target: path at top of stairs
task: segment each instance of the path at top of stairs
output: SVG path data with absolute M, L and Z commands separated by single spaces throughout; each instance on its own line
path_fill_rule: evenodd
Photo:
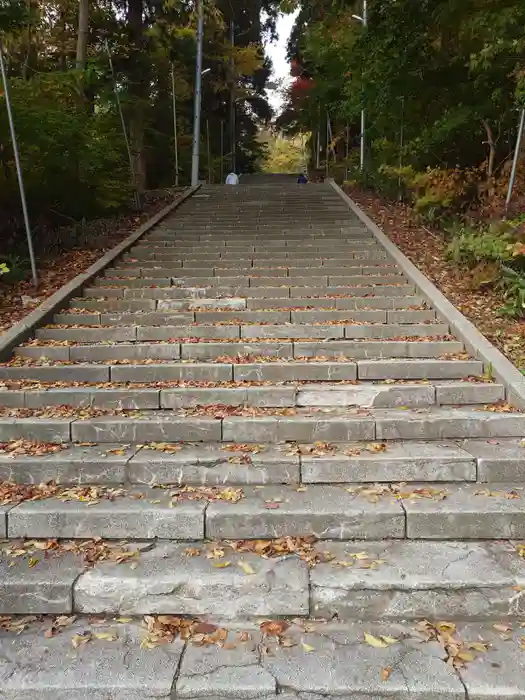
M 291 179 L 251 178 L 236 187 L 205 187 L 142 238 L 29 341 L 15 349 L 13 360 L 0 365 L 0 697 L 9 700 L 137 700 L 152 698 L 292 700 L 414 698 L 525 699 L 525 556 L 524 459 L 525 415 L 508 405 L 505 387 L 492 380 L 490 369 L 474 359 L 330 185 L 297 186 Z

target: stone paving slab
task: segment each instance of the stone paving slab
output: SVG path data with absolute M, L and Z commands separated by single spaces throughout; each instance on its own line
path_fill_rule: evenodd
M 333 384 L 319 386 L 313 385 L 299 387 L 297 394 L 297 405 L 307 407 L 331 406 L 392 407 L 409 407 L 429 406 L 434 404 L 436 400 L 435 396 L 436 388 L 430 385 L 390 385 L 372 384 L 352 386 Z
M 197 361 L 204 360 L 215 359 L 224 355 L 233 356 L 251 354 L 249 355 L 272 357 L 293 358 L 294 350 L 294 344 L 289 342 L 262 343 L 241 341 L 237 343 L 233 342 L 228 344 L 208 342 L 204 343 L 187 343 L 181 342 L 181 358 L 186 360 L 188 359 Z
M 136 326 L 137 338 L 139 342 L 190 338 L 191 337 L 197 337 L 217 339 L 240 339 L 240 325 L 203 325 L 199 326 L 195 325 L 185 325 L 181 326 L 171 325 L 165 325 L 163 326 Z
M 525 440 L 519 438 L 513 439 L 499 438 L 495 439 L 465 440 L 462 447 L 478 459 L 478 481 L 483 482 L 525 482 Z
M 525 560 L 519 557 L 513 545 L 508 543 L 395 541 L 387 540 L 382 542 L 324 543 L 324 547 L 334 558 L 332 562 L 318 564 L 311 572 L 312 616 L 332 619 L 335 615 L 339 620 L 438 619 L 491 619 L 515 616 L 514 603 L 516 588 L 525 584 Z
M 185 445 L 177 452 L 142 449 L 130 460 L 128 468 L 128 479 L 133 483 L 153 485 L 164 484 L 235 485 L 239 484 L 298 483 L 300 479 L 299 456 L 270 445 L 260 445 L 261 451 L 245 451 L 237 444 L 205 443 Z
M 145 696 L 159 700 L 173 700 L 172 688 L 185 644 L 178 640 L 170 644 L 146 650 L 139 648 L 144 635 L 138 624 L 123 625 L 109 622 L 97 624 L 86 619 L 81 619 L 50 639 L 44 638 L 44 631 L 50 627 L 49 622 L 33 626 L 16 636 L 7 632 L 0 632 L 0 680 L 2 696 L 6 700 L 26 700 L 33 698 L 40 700 L 144 700 Z M 94 640 L 74 648 L 73 641 L 89 635 Z
M 55 443 L 70 442 L 71 438 L 71 425 L 72 421 L 68 419 L 51 419 L 39 417 L 36 421 L 35 418 L 0 418 L 0 441 L 9 441 L 23 439 L 42 442 Z
M 208 388 L 197 389 L 193 388 L 167 389 L 160 392 L 160 404 L 162 408 L 176 409 L 209 404 L 221 404 L 238 406 L 279 407 L 292 407 L 296 405 L 296 391 L 294 387 L 267 386 L 267 387 L 229 388 Z
M 355 363 L 326 362 L 311 363 L 298 361 L 293 363 L 286 364 L 268 363 L 270 364 L 257 363 L 233 365 L 233 380 L 238 381 L 291 381 L 295 380 L 320 381 L 356 380 L 357 376 L 357 367 Z
M 153 389 L 103 389 L 78 387 L 76 388 L 50 389 L 42 391 L 28 391 L 24 393 L 24 401 L 23 405 L 29 408 L 38 408 L 53 405 L 61 405 L 81 407 L 93 406 L 118 410 L 153 409 L 160 409 L 160 391 Z M 0 405 L 3 405 L 1 395 L 0 397 Z
M 125 343 L 120 344 L 95 346 L 85 345 L 73 346 L 69 348 L 71 361 L 94 362 L 109 360 L 128 359 L 137 359 L 144 360 L 148 359 L 161 360 L 175 360 L 180 358 L 181 351 L 179 343 L 148 344 L 142 343 L 129 344 Z
M 86 613 L 115 613 L 127 615 L 158 614 L 193 615 L 212 615 L 220 611 L 222 618 L 237 620 L 251 616 L 306 615 L 309 610 L 308 587 L 308 569 L 306 563 L 294 557 L 267 559 L 251 554 L 228 554 L 224 560 L 212 560 L 198 556 L 188 556 L 185 552 L 191 544 L 165 544 L 159 545 L 149 552 L 141 553 L 136 568 L 109 563 L 103 563 L 81 575 L 75 585 L 75 610 Z
M 342 415 L 328 416 L 323 413 L 316 416 L 256 417 L 238 417 L 224 418 L 222 425 L 222 440 L 227 441 L 256 442 L 274 442 L 297 441 L 303 442 L 330 441 L 342 442 L 360 440 L 373 440 L 375 436 L 375 424 L 373 419 L 367 416 L 349 415 Z
M 321 456 L 301 455 L 301 473 L 303 483 L 340 483 L 395 482 L 430 482 L 477 481 L 476 461 L 470 453 L 451 442 L 439 442 L 412 441 L 387 443 L 384 451 L 374 452 L 368 451 L 363 443 L 350 443 L 339 445 L 336 454 L 331 455 L 329 450 Z M 350 456 L 343 453 L 350 452 Z
M 401 439 L 434 439 L 497 437 L 501 436 L 512 437 L 517 437 L 525 435 L 525 414 L 517 413 L 502 413 L 487 411 L 470 407 L 460 408 L 445 408 L 411 409 L 403 411 L 392 409 L 375 409 L 374 414 L 376 421 L 376 438 L 380 440 Z
M 407 537 L 413 539 L 500 539 L 525 538 L 525 513 L 524 502 L 525 492 L 521 484 L 510 484 L 451 484 L 438 486 L 438 497 L 407 496 L 401 499 L 407 516 Z M 417 485 L 411 485 L 407 490 L 408 495 L 417 490 Z M 442 500 L 439 495 L 439 490 L 447 496 Z M 422 489 L 428 488 L 421 484 Z
M 70 554 L 55 556 L 51 553 L 46 558 L 44 552 L 38 552 L 34 555 L 12 557 L 6 553 L 7 547 L 0 547 L 0 615 L 8 615 L 70 614 L 73 610 L 73 585 L 84 568 L 81 558 Z
M 258 298 L 254 296 L 254 289 L 250 288 L 247 292 L 247 309 L 284 308 L 296 309 L 311 307 L 319 309 L 328 308 L 333 308 L 337 310 L 351 310 L 370 309 L 374 310 L 407 309 L 411 306 L 418 306 L 422 304 L 422 298 L 414 296 L 402 297 L 354 297 L 342 298 L 325 296 L 313 297 L 303 297 L 297 296 L 293 298 L 282 296 Z
M 145 491 L 141 490 L 142 498 L 120 497 L 112 501 L 105 499 L 93 504 L 88 502 L 64 501 L 54 498 L 41 501 L 25 502 L 11 509 L 8 513 L 8 537 L 13 538 L 59 538 L 82 539 L 100 537 L 108 539 L 162 539 L 181 540 L 202 539 L 204 535 L 204 512 L 207 505 L 202 501 L 191 501 L 172 504 L 169 495 L 158 490 Z
M 320 539 L 346 539 L 403 538 L 405 528 L 404 515 L 401 505 L 393 499 L 387 499 L 374 503 L 342 488 L 329 486 L 312 486 L 300 492 L 292 487 L 282 486 L 268 486 L 263 489 L 245 488 L 245 498 L 230 509 L 226 503 L 214 502 L 209 505 L 206 516 L 208 538 L 234 538 L 259 539 L 298 535 L 313 534 Z
M 228 364 L 172 363 L 174 364 L 123 365 L 111 366 L 111 381 L 116 382 L 152 382 L 166 380 L 224 381 L 232 381 L 232 366 Z
M 337 340 L 333 341 L 309 342 L 295 341 L 294 346 L 295 357 L 344 357 L 357 360 L 393 358 L 437 358 L 447 353 L 463 352 L 463 345 L 456 341 L 392 341 L 386 340 L 366 341 Z M 385 376 L 381 378 L 389 378 Z
M 469 376 L 481 376 L 483 372 L 483 366 L 481 362 L 474 360 L 448 360 L 438 359 L 414 360 L 384 359 L 382 360 L 359 360 L 358 365 L 358 375 L 360 379 L 376 380 L 381 379 L 463 379 Z
M 67 340 L 79 342 L 127 342 L 136 340 L 136 327 L 104 328 L 43 328 L 36 330 L 35 337 L 41 340 Z
M 31 379 L 43 381 L 68 381 L 105 382 L 109 381 L 109 368 L 102 366 L 94 366 L 78 364 L 73 366 L 56 364 L 52 366 L 25 366 L 21 367 L 11 366 L 0 366 L 0 379 L 8 380 L 23 379 Z
M 525 696 L 525 677 L 523 644 L 521 638 L 523 630 L 509 631 L 509 635 L 503 635 L 491 626 L 473 622 L 459 626 L 459 632 L 464 639 L 482 639 L 487 641 L 490 646 L 490 651 L 486 658 L 477 658 L 460 671 L 460 677 L 466 688 L 469 700 L 501 700 L 501 698 L 521 698 Z
M 173 416 L 170 411 L 162 412 L 156 412 L 152 411 L 134 418 L 107 416 L 77 421 L 72 424 L 71 433 L 72 440 L 76 442 L 95 442 L 112 443 L 120 441 L 127 443 L 193 441 L 222 440 L 221 421 L 213 418 Z
M 340 698 L 356 700 L 374 699 L 385 700 L 392 698 L 422 700 L 465 700 L 465 689 L 454 669 L 443 662 L 443 648 L 436 643 L 423 644 L 418 640 L 409 637 L 401 642 L 381 649 L 375 649 L 363 641 L 365 631 L 377 638 L 382 634 L 395 639 L 407 634 L 407 626 L 384 623 L 374 624 L 344 625 L 338 628 L 321 627 L 314 632 L 301 632 L 300 627 L 289 635 L 296 639 L 296 645 L 289 649 L 283 648 L 272 640 L 268 641 L 269 653 L 262 657 L 262 666 L 276 680 L 278 687 L 290 693 L 291 697 L 303 700 L 317 700 L 321 698 Z M 192 660 L 189 656 L 182 662 L 180 682 L 184 677 L 186 666 Z M 382 669 L 389 669 L 386 682 L 382 677 Z
M 126 479 L 126 466 L 133 455 L 137 452 L 137 448 L 116 443 L 109 443 L 102 447 L 98 446 L 84 447 L 68 444 L 67 449 L 36 457 L 28 455 L 19 455 L 14 457 L 9 454 L 0 454 L 0 480 L 14 483 L 29 484 L 53 483 L 60 484 L 122 484 Z

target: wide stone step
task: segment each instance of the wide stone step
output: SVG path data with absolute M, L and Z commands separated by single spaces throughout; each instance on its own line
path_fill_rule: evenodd
M 84 291 L 84 295 L 89 298 L 126 299 L 148 299 L 167 300 L 194 299 L 210 297 L 215 298 L 223 296 L 242 296 L 248 298 L 314 298 L 333 298 L 351 305 L 347 308 L 355 308 L 352 304 L 356 302 L 364 308 L 373 308 L 374 300 L 385 299 L 379 303 L 387 305 L 383 308 L 409 308 L 417 298 L 413 287 L 378 287 L 368 286 L 364 287 L 340 286 L 329 287 L 323 286 L 302 286 L 298 287 L 288 286 L 292 278 L 287 278 L 285 286 L 275 286 L 275 279 L 264 285 L 248 287 L 248 281 L 237 278 L 230 284 L 215 284 L 218 278 L 194 278 L 176 287 L 155 284 L 149 287 L 132 288 L 109 286 L 101 286 L 87 287 Z M 345 308 L 343 305 L 336 308 Z
M 483 370 L 480 362 L 473 360 L 400 359 L 396 360 L 366 359 L 350 362 L 341 357 L 336 361 L 329 361 L 322 357 L 312 357 L 311 361 L 268 357 L 256 361 L 249 357 L 229 356 L 226 344 L 225 353 L 214 362 L 169 361 L 158 364 L 147 360 L 136 364 L 91 364 L 79 362 L 48 364 L 47 360 L 36 360 L 30 364 L 0 366 L 0 380 L 19 380 L 99 382 L 152 382 L 184 379 L 199 381 L 334 381 L 364 379 L 369 380 L 464 379 L 468 377 L 480 377 Z
M 40 387 L 35 390 L 0 390 L 0 406 L 38 408 L 45 406 L 66 406 L 87 407 L 92 406 L 119 410 L 140 409 L 176 409 L 196 406 L 220 404 L 235 406 L 276 407 L 343 407 L 360 406 L 366 408 L 425 407 L 436 405 L 492 404 L 504 400 L 505 392 L 503 385 L 484 383 L 454 382 L 439 384 L 377 384 L 365 383 L 353 386 L 325 383 L 301 386 L 238 386 L 186 387 L 161 389 L 137 387 L 132 385 L 92 387 Z
M 220 405 L 175 411 L 132 411 L 89 418 L 73 411 L 66 417 L 55 418 L 52 410 L 6 408 L 9 417 L 0 418 L 0 441 L 24 439 L 52 442 L 111 442 L 214 441 L 270 442 L 293 441 L 333 441 L 421 439 L 439 440 L 446 439 L 521 437 L 525 431 L 525 414 L 498 412 L 498 405 L 489 405 L 482 408 L 454 408 L 380 409 L 340 408 L 312 409 L 272 408 L 262 409 L 226 407 Z M 260 412 L 253 418 L 254 410 Z
M 156 538 L 177 541 L 210 539 L 251 540 L 312 535 L 321 540 L 385 539 L 436 540 L 493 540 L 525 538 L 525 515 L 521 496 L 524 488 L 518 484 L 491 484 L 489 489 L 478 484 L 437 483 L 434 487 L 426 482 L 395 485 L 312 485 L 301 487 L 283 485 L 249 486 L 239 492 L 226 486 L 210 495 L 208 486 L 200 498 L 197 491 L 177 491 L 160 489 L 132 491 L 125 495 L 110 493 L 111 499 L 98 494 L 79 500 L 57 497 L 23 502 L 18 505 L 0 507 L 5 518 L 6 538 L 76 539 L 90 538 L 151 540 Z
M 325 442 L 277 445 L 256 443 L 152 443 L 144 445 L 115 443 L 87 446 L 73 444 L 51 445 L 47 451 L 29 443 L 25 452 L 18 442 L 12 443 L 13 453 L 8 448 L 0 454 L 0 480 L 22 484 L 54 483 L 59 484 L 137 484 L 141 485 L 174 484 L 219 486 L 226 483 L 237 485 L 292 484 L 302 482 L 306 484 L 405 482 L 519 482 L 524 476 L 523 446 L 518 438 L 493 440 L 427 441 L 329 443 Z
M 132 340 L 149 341 L 193 338 L 243 338 L 255 340 L 262 338 L 294 339 L 298 340 L 320 338 L 328 340 L 341 338 L 356 339 L 399 339 L 416 338 L 448 340 L 449 328 L 446 324 L 430 323 L 380 324 L 334 322 L 329 324 L 304 324 L 264 321 L 262 326 L 256 321 L 249 322 L 234 318 L 214 321 L 213 312 L 202 312 L 197 314 L 201 320 L 192 325 L 192 319 L 180 315 L 153 314 L 148 326 L 140 316 L 135 316 L 135 321 L 125 314 L 119 314 L 112 317 L 108 314 L 104 320 L 104 325 L 90 324 L 88 320 L 80 324 L 76 321 L 81 317 L 62 315 L 57 321 L 67 321 L 68 327 L 45 327 L 37 331 L 36 338 L 43 340 L 70 340 L 84 342 L 112 341 L 119 342 Z M 262 312 L 266 318 L 271 313 L 286 316 L 288 312 Z M 254 315 L 258 312 L 246 312 Z
M 304 359 L 314 357 L 330 359 L 339 358 L 357 359 L 428 358 L 436 359 L 449 355 L 460 355 L 463 351 L 463 344 L 457 341 L 435 341 L 425 340 L 393 341 L 377 339 L 373 340 L 335 340 L 285 341 L 278 339 L 267 339 L 249 342 L 234 338 L 204 339 L 194 336 L 186 342 L 166 342 L 158 341 L 153 343 L 125 342 L 84 344 L 80 341 L 33 341 L 16 349 L 15 356 L 49 361 L 100 362 L 115 360 L 172 360 L 181 358 L 185 360 L 210 360 L 225 356 L 260 356 Z
M 177 639 L 170 644 L 159 642 L 170 628 L 168 620 L 152 621 L 153 632 L 149 632 L 139 620 L 126 622 L 80 617 L 54 636 L 44 634 L 52 625 L 52 620 L 28 622 L 13 631 L 0 632 L 0 652 L 5 659 L 3 691 L 7 700 L 38 695 L 43 700 L 96 697 L 139 699 L 146 693 L 157 698 L 187 699 L 216 698 L 236 700 L 240 698 L 338 698 L 394 698 L 464 700 L 465 696 L 475 699 L 498 700 L 503 697 L 521 698 L 525 693 L 524 655 L 520 650 L 520 630 L 509 629 L 504 635 L 494 627 L 499 618 L 483 623 L 441 623 L 403 624 L 390 621 L 351 624 L 316 622 L 274 625 L 281 636 L 267 635 L 257 624 L 223 623 L 224 633 L 211 625 L 194 625 L 195 635 L 188 640 Z M 456 668 L 445 660 L 455 642 L 456 653 L 465 653 L 472 662 L 464 662 L 456 656 Z M 377 639 L 378 649 L 369 643 Z M 224 637 L 223 644 L 213 642 Z
M 70 614 L 74 613 L 128 615 L 221 615 L 222 619 L 236 621 L 254 616 L 306 616 L 345 620 L 415 620 L 423 618 L 487 619 L 515 617 L 520 608 L 515 591 L 525 584 L 525 563 L 512 543 L 395 541 L 383 542 L 341 542 L 323 541 L 319 548 L 314 544 L 299 548 L 299 553 L 269 558 L 247 551 L 235 552 L 236 543 L 208 544 L 199 549 L 194 543 L 159 543 L 151 547 L 131 542 L 122 549 L 130 555 L 124 563 L 102 562 L 86 570 L 81 555 L 58 551 L 45 558 L 37 548 L 26 545 L 26 554 L 11 554 L 17 545 L 10 543 L 0 548 L 1 591 L 0 614 Z M 308 556 L 321 559 L 311 571 L 305 560 Z

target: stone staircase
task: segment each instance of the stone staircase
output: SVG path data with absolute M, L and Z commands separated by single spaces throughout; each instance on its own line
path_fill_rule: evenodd
M 330 185 L 296 186 L 291 180 L 252 179 L 237 187 L 205 187 L 142 239 L 110 269 L 0 367 L 0 441 L 0 683 L 0 699 L 139 700 L 150 698 L 291 700 L 412 698 L 525 699 L 525 558 L 524 457 L 525 415 L 507 405 L 505 388 L 491 379 L 491 368 L 472 358 Z

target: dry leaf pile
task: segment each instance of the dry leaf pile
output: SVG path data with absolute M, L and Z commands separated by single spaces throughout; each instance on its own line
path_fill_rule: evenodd
M 103 500 L 114 500 L 127 494 L 123 489 L 98 486 L 87 486 L 65 487 L 54 484 L 27 485 L 23 484 L 15 484 L 11 482 L 0 482 L 0 505 L 16 505 L 23 502 L 43 500 L 54 497 L 62 501 L 78 501 L 93 505 Z
M 201 554 L 211 560 L 224 560 L 227 551 L 238 553 L 247 553 L 254 554 L 267 559 L 291 555 L 295 555 L 304 561 L 312 568 L 319 563 L 328 562 L 334 559 L 333 555 L 328 551 L 319 550 L 316 546 L 317 540 L 314 536 L 288 536 L 280 538 L 267 540 L 232 540 L 209 543 L 204 550 L 192 549 L 186 552 L 188 556 L 195 556 Z
M 4 453 L 13 458 L 24 456 L 32 456 L 39 457 L 57 453 L 67 449 L 69 446 L 65 444 L 49 443 L 22 439 L 0 443 L 0 453 Z
M 425 641 L 437 641 L 443 648 L 445 652 L 445 662 L 457 669 L 463 668 L 469 662 L 474 661 L 479 654 L 486 653 L 490 647 L 490 644 L 481 640 L 471 642 L 465 641 L 459 638 L 455 624 L 450 622 L 442 622 L 432 623 L 427 620 L 423 620 L 417 624 L 414 628 L 418 635 Z

